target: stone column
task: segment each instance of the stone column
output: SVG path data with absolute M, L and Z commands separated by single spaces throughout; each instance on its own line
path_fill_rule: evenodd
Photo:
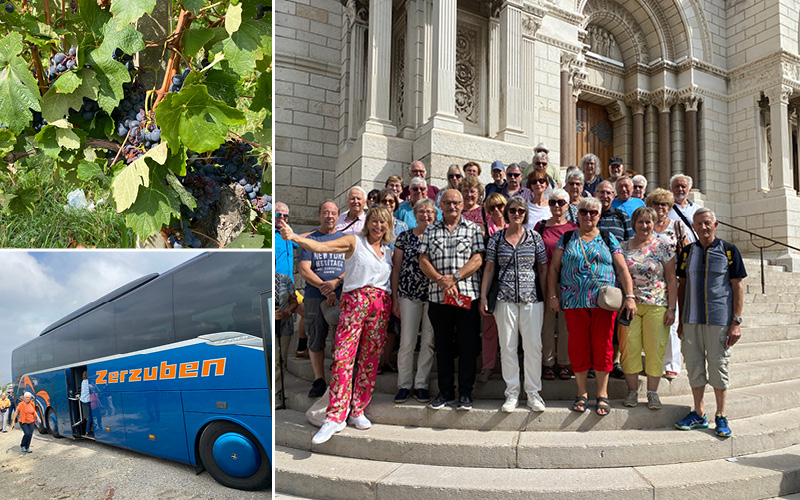
M 433 3 L 432 27 L 433 25 L 432 42 L 432 114 L 429 126 L 463 133 L 463 125 L 455 114 L 456 49 L 457 19 L 457 0 L 438 0 Z
M 574 122 L 570 123 L 572 103 L 572 95 L 569 70 L 562 62 L 561 78 L 560 85 L 560 155 L 562 167 L 568 166 L 574 164 L 575 149 L 574 142 L 574 134 L 568 133 L 574 130 Z
M 424 3 L 420 0 L 409 0 L 406 4 L 406 28 L 404 89 L 403 112 L 404 119 L 401 125 L 401 134 L 406 138 L 413 139 L 414 131 L 422 122 L 420 112 L 423 107 L 422 97 L 423 73 L 423 64 L 424 56 L 422 49 L 424 42 L 423 32 L 424 28 Z
M 651 186 L 666 187 L 660 185 L 658 158 L 658 112 L 656 107 L 648 102 L 645 106 L 644 127 L 644 165 L 645 175 L 648 181 Z
M 670 115 L 671 100 L 664 95 L 658 102 L 659 114 L 659 138 L 658 142 L 659 154 L 659 158 L 658 162 L 659 168 L 659 173 L 658 177 L 660 186 L 664 187 L 668 185 L 671 174 L 671 139 L 670 128 L 671 124 Z
M 570 73 L 571 77 L 570 83 L 571 97 L 569 101 L 569 120 L 567 132 L 567 138 L 569 142 L 568 158 L 571 162 L 566 165 L 576 165 L 580 159 L 576 157 L 576 142 L 577 104 L 581 91 L 582 85 L 588 75 L 583 71 L 582 59 L 579 56 L 571 67 Z M 596 165 L 598 176 L 602 166 Z
M 520 113 L 522 89 L 522 69 L 521 52 L 522 30 L 522 3 L 514 0 L 508 0 L 503 3 L 500 13 L 500 74 L 501 78 L 500 89 L 500 117 L 498 139 L 509 142 L 520 142 L 520 138 L 523 134 Z
M 500 54 L 501 50 L 500 45 L 500 23 L 499 18 L 489 18 L 489 46 L 488 69 L 488 91 L 489 95 L 488 112 L 488 137 L 494 137 L 499 133 L 500 113 Z
M 633 165 L 633 169 L 637 172 L 645 174 L 645 142 L 644 123 L 645 103 L 638 99 L 634 99 L 627 102 L 632 114 L 633 134 L 632 141 Z
M 374 133 L 395 135 L 396 129 L 389 120 L 390 112 L 391 68 L 392 5 L 392 0 L 370 0 L 369 15 L 368 76 L 368 83 L 366 104 L 367 108 L 367 117 L 366 130 Z
M 782 85 L 765 92 L 769 99 L 770 111 L 770 121 L 772 129 L 771 137 L 772 143 L 772 160 L 773 182 L 771 188 L 784 192 L 793 188 L 791 169 L 791 144 L 789 130 L 789 123 L 788 102 L 793 90 L 788 86 Z
M 696 95 L 691 95 L 684 100 L 686 128 L 686 158 L 687 174 L 693 179 L 693 188 L 699 189 L 698 155 L 699 151 L 697 121 L 697 114 L 699 99 Z
M 350 30 L 350 73 L 348 123 L 348 133 L 349 139 L 356 139 L 364 119 L 365 81 L 364 69 L 366 65 L 366 60 L 363 41 L 366 35 L 366 25 L 363 18 L 364 12 L 358 12 L 356 2 L 351 0 L 346 11 L 348 15 L 348 21 L 352 23 Z

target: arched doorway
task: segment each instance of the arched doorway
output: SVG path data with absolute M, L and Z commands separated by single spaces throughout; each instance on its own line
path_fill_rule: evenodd
M 585 101 L 580 99 L 577 103 L 576 116 L 576 156 L 578 163 L 584 155 L 591 153 L 596 155 L 600 160 L 600 167 L 599 174 L 604 178 L 608 178 L 608 163 L 613 154 L 613 127 L 608 117 L 608 113 L 605 106 Z

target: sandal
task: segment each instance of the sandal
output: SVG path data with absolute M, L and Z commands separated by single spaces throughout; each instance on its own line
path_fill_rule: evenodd
M 543 367 L 542 378 L 544 380 L 555 380 L 555 374 L 554 367 L 550 366 L 545 366 Z
M 559 379 L 563 380 L 567 380 L 571 378 L 572 376 L 572 372 L 569 367 L 565 365 L 562 365 L 558 367 L 558 375 Z
M 598 397 L 596 401 L 596 414 L 602 417 L 608 415 L 611 410 L 610 400 L 606 397 Z
M 585 412 L 588 408 L 588 398 L 585 396 L 577 396 L 574 401 L 572 407 L 572 411 L 581 413 Z

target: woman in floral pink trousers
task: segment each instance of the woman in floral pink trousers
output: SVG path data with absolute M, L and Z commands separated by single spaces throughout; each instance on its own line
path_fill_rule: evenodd
M 329 404 L 324 423 L 312 440 L 313 445 L 324 443 L 345 427 L 348 414 L 350 423 L 360 430 L 368 429 L 372 424 L 363 413 L 373 394 L 380 354 L 383 348 L 391 305 L 390 277 L 392 260 L 390 246 L 394 234 L 392 213 L 382 206 L 375 206 L 367 212 L 364 228 L 359 235 L 347 235 L 335 240 L 320 242 L 300 237 L 286 223 L 280 233 L 284 240 L 295 242 L 302 247 L 316 253 L 345 253 L 345 275 L 340 307 L 340 317 L 335 337 Z M 353 383 L 353 370 L 358 361 L 357 380 Z

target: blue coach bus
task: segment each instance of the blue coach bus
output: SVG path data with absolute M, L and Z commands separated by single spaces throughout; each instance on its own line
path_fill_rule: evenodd
M 271 349 L 271 254 L 267 252 L 214 252 L 203 254 L 161 275 L 153 274 L 138 279 L 77 310 L 46 328 L 37 338 L 13 350 L 12 367 L 18 398 L 26 390 L 36 395 L 38 432 L 76 439 L 89 439 L 196 466 L 197 473 L 207 470 L 213 478 L 225 486 L 246 490 L 266 489 L 271 483 L 272 443 L 271 410 L 267 370 Z M 84 376 L 89 382 L 89 404 L 82 405 L 79 397 Z

